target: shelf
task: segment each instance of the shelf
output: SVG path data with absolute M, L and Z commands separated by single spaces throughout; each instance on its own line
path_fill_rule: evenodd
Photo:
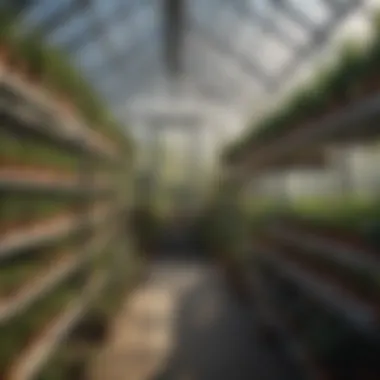
M 264 311 L 265 321 L 275 328 L 276 332 L 284 346 L 287 353 L 294 363 L 302 379 L 309 380 L 321 380 L 320 371 L 316 367 L 308 354 L 308 350 L 303 343 L 298 338 L 289 327 L 284 319 L 280 317 L 281 313 L 273 299 L 274 298 L 270 289 L 270 284 L 264 283 L 263 277 L 259 270 L 254 270 L 252 277 L 254 277 L 254 286 L 256 289 L 256 297 L 260 299 L 260 303 Z
M 76 180 L 74 175 L 69 176 L 65 175 L 51 175 L 53 173 L 42 170 L 30 168 L 17 169 L 3 167 L 5 168 L 0 168 L 0 191 L 19 191 L 28 192 L 53 193 L 73 195 L 78 194 L 101 194 L 110 191 L 110 186 L 105 184 L 105 181 L 94 181 L 90 186 L 86 188 L 80 185 L 80 178 L 78 173 Z
M 113 234 L 109 233 L 105 236 L 103 235 L 92 240 L 84 250 L 84 254 L 72 255 L 65 257 L 58 262 L 43 275 L 39 276 L 34 282 L 27 284 L 14 296 L 11 299 L 3 301 L 0 298 L 0 325 L 7 322 L 12 318 L 22 313 L 30 306 L 41 298 L 51 292 L 80 267 L 102 252 L 102 251 L 112 239 Z
M 32 226 L 30 226 L 23 228 L 18 228 L 14 231 L 9 232 L 0 237 L 0 260 L 6 258 L 20 254 L 25 249 L 37 247 L 42 244 L 45 244 L 70 235 L 74 233 L 83 226 L 83 223 L 85 215 L 63 215 L 59 216 L 54 216 L 38 222 Z M 87 218 L 91 218 L 90 223 L 92 224 L 96 224 L 100 222 L 105 218 L 109 211 L 107 207 L 99 206 L 92 211 L 85 214 L 92 214 Z
M 317 122 L 306 125 L 300 129 L 288 132 L 284 137 L 280 137 L 274 141 L 261 148 L 256 149 L 250 154 L 251 150 L 248 152 L 244 161 L 250 170 L 259 169 L 263 168 L 274 161 L 280 161 L 291 155 L 295 152 L 304 152 L 326 143 L 333 141 L 347 140 L 348 136 L 355 137 L 357 142 L 359 136 L 367 135 L 373 137 L 377 136 L 380 137 L 380 133 L 377 123 L 367 123 L 380 115 L 380 95 L 378 95 L 357 103 L 356 105 L 351 105 L 340 111 Z
M 290 228 L 280 226 L 282 227 L 271 227 L 269 231 L 273 237 L 281 239 L 295 246 L 303 249 L 305 254 L 324 256 L 326 259 L 335 261 L 336 263 L 358 269 L 364 270 L 376 276 L 378 276 L 380 272 L 380 258 L 376 257 L 364 249 L 354 248 L 339 242 L 333 241 L 333 239 L 315 235 L 311 233 L 304 232 L 300 233 L 294 231 Z
M 59 345 L 81 319 L 92 302 L 105 286 L 107 280 L 106 276 L 101 276 L 96 278 L 88 285 L 83 294 L 68 307 L 50 326 L 46 328 L 36 340 L 30 344 L 12 366 L 6 380 L 30 380 L 35 379 L 38 374 L 45 364 L 53 354 Z
M 25 83 L 14 75 L 0 71 L 0 117 L 4 120 L 10 122 L 12 128 L 20 129 L 29 134 L 35 135 L 65 146 L 79 150 L 84 150 L 107 159 L 116 160 L 118 159 L 115 146 L 103 138 L 97 133 L 87 128 L 77 120 L 68 116 L 58 118 L 54 115 L 63 114 L 41 92 L 31 88 Z M 5 127 L 7 123 L 3 123 L 2 127 Z
M 261 259 L 266 261 L 274 267 L 279 275 L 286 277 L 295 283 L 301 291 L 305 292 L 323 305 L 329 310 L 341 316 L 354 327 L 359 331 L 363 333 L 370 334 L 377 333 L 379 325 L 378 317 L 375 310 L 354 296 L 348 296 L 347 293 L 333 285 L 314 275 L 309 274 L 302 270 L 299 265 L 285 261 L 279 253 L 260 247 L 254 247 L 260 255 Z

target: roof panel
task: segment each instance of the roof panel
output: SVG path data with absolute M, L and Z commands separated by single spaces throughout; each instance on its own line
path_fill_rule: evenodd
M 327 1 L 323 0 L 287 0 L 306 17 L 311 20 L 317 25 L 322 25 L 330 18 L 331 14 L 331 8 L 327 5 Z
M 278 67 L 296 63 L 291 59 L 298 53 L 294 46 L 309 44 L 314 30 L 332 19 L 332 5 L 339 1 L 317 0 L 188 0 L 187 34 L 202 36 L 204 48 L 208 48 L 213 59 L 199 59 L 195 70 L 193 62 L 186 74 L 186 79 L 201 82 L 204 78 L 208 78 L 209 92 L 223 92 L 222 97 L 239 98 L 239 88 L 253 87 L 254 81 L 269 81 L 278 74 Z M 88 0 L 86 7 L 84 2 L 79 0 L 36 0 L 30 8 L 24 12 L 25 24 L 29 26 L 42 25 L 48 33 L 49 41 L 71 51 L 76 62 L 86 70 L 101 92 L 114 101 L 122 102 L 124 98 L 138 94 L 142 88 L 149 89 L 148 81 L 152 78 L 152 87 L 155 82 L 154 75 L 165 76 L 163 65 L 163 12 L 159 9 L 163 1 L 145 0 Z M 195 55 L 205 55 L 205 49 L 192 49 Z M 339 0 L 340 3 L 353 4 L 353 0 Z M 186 61 L 193 59 L 191 55 L 185 54 Z M 232 91 L 232 84 L 235 80 L 236 85 Z M 223 83 L 223 73 L 226 79 Z M 330 32 L 326 32 L 326 39 Z M 251 81 L 247 80 L 251 75 Z
M 309 39 L 309 33 L 305 32 L 305 30 L 296 22 L 287 16 L 282 12 L 275 10 L 272 16 L 276 23 L 282 31 L 284 33 L 288 35 L 295 40 L 298 45 L 301 45 L 307 43 Z

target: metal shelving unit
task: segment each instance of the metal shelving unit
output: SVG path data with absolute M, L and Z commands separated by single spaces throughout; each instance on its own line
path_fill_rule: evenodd
M 295 247 L 300 248 L 305 255 L 319 256 L 332 261 L 345 267 L 349 267 L 365 271 L 376 276 L 380 273 L 380 260 L 377 256 L 377 253 L 373 251 L 371 252 L 363 248 L 355 248 L 343 243 L 335 241 L 333 239 L 304 232 L 300 233 L 290 227 L 282 226 L 268 228 L 270 235 L 288 243 Z
M 61 257 L 29 280 L 19 284 L 18 288 L 8 297 L 0 298 L 0 327 L 12 326 L 12 322 L 19 317 L 27 318 L 29 312 L 37 303 L 54 294 L 74 275 L 84 276 L 84 286 L 78 286 L 78 298 L 62 308 L 62 312 L 47 326 L 38 326 L 42 330 L 34 332 L 35 338 L 9 365 L 8 371 L 0 374 L 8 380 L 30 380 L 35 379 L 65 338 L 81 320 L 85 313 L 102 293 L 111 279 L 121 275 L 120 270 L 114 274 L 110 272 L 115 269 L 107 266 L 102 273 L 93 273 L 93 263 L 107 253 L 109 257 L 121 255 L 111 247 L 111 243 L 122 239 L 120 228 L 120 210 L 126 210 L 125 197 L 121 197 L 120 179 L 114 177 L 121 175 L 125 159 L 119 153 L 116 143 L 112 143 L 75 120 L 69 120 L 39 92 L 28 88 L 16 78 L 1 72 L 0 79 L 0 117 L 2 121 L 0 128 L 10 129 L 21 139 L 27 139 L 53 145 L 56 149 L 65 151 L 74 156 L 80 164 L 75 171 L 67 172 L 60 178 L 60 170 L 49 176 L 46 172 L 27 165 L 20 170 L 5 166 L 0 170 L 0 180 L 1 202 L 6 202 L 7 194 L 22 194 L 23 199 L 28 199 L 28 195 L 41 194 L 45 200 L 51 196 L 57 199 L 69 199 L 78 206 L 75 211 L 63 212 L 37 220 L 22 227 L 15 227 L 2 233 L 0 237 L 0 267 L 15 259 L 23 261 L 23 255 L 35 250 L 52 248 L 69 238 L 75 237 L 75 247 Z M 107 180 L 99 163 L 107 167 Z
M 275 268 L 279 275 L 290 279 L 301 291 L 306 293 L 306 296 L 313 298 L 327 309 L 332 311 L 352 325 L 357 330 L 367 334 L 373 334 L 378 332 L 379 320 L 375 309 L 357 298 L 353 295 L 351 296 L 346 292 L 336 286 L 327 282 L 322 278 L 304 271 L 301 267 L 294 263 L 291 263 L 281 257 L 281 254 L 267 249 L 262 249 L 261 247 L 257 249 L 261 259 L 268 263 Z
M 44 332 L 21 353 L 21 356 L 12 365 L 9 373 L 6 377 L 10 380 L 17 380 L 34 379 L 58 347 L 63 340 L 81 319 L 86 311 L 99 295 L 106 284 L 108 279 L 106 275 L 94 277 L 76 301 L 75 299 L 52 323 Z
M 81 215 L 62 215 L 64 216 L 52 217 L 37 223 L 30 227 L 22 228 L 10 232 L 1 237 L 0 242 L 0 259 L 9 258 L 10 256 L 14 256 L 22 254 L 24 250 L 34 248 L 66 237 L 77 232 L 82 224 L 82 219 Z M 102 222 L 109 212 L 106 208 L 101 209 L 97 208 L 94 212 L 90 221 L 91 225 L 95 227 L 98 223 Z
M 271 285 L 262 274 L 259 267 L 257 258 L 256 256 L 253 263 L 248 270 L 248 274 L 249 282 L 254 294 L 256 309 L 259 319 L 256 323 L 260 324 L 260 329 L 270 330 L 275 333 L 284 349 L 287 356 L 290 360 L 296 374 L 300 379 L 311 380 L 319 380 L 320 378 L 317 370 L 311 361 L 304 345 L 291 330 L 281 314 L 281 310 L 277 307 L 270 290 Z
M 47 194 L 70 195 L 81 194 L 92 196 L 106 195 L 111 191 L 112 187 L 106 180 L 101 180 L 91 186 L 80 188 L 75 178 L 69 178 L 65 175 L 51 177 L 42 170 L 28 166 L 22 169 L 4 169 L 0 168 L 0 191 L 3 191 L 23 193 L 30 192 Z
M 15 295 L 3 302 L 0 301 L 0 324 L 9 320 L 18 314 L 22 313 L 31 305 L 39 299 L 51 292 L 81 267 L 87 264 L 101 253 L 108 246 L 110 241 L 115 237 L 113 233 L 109 233 L 104 236 L 99 230 L 99 237 L 96 232 L 95 236 L 85 249 L 83 254 L 71 256 L 68 260 L 65 256 L 62 260 L 57 262 L 54 267 L 50 269 L 37 278 L 37 280 L 26 284 Z
M 112 160 L 117 159 L 118 154 L 115 146 L 97 133 L 86 127 L 80 121 L 66 115 L 63 115 L 56 105 L 47 99 L 47 95 L 28 87 L 29 86 L 8 72 L 0 72 L 0 117 L 4 122 L 3 128 L 19 129 L 19 133 L 35 137 L 75 151 L 79 151 L 83 150 L 92 155 L 108 160 Z
M 320 149 L 340 141 L 356 141 L 356 142 L 368 140 L 380 135 L 376 122 L 380 117 L 380 96 L 375 96 L 366 99 L 356 104 L 351 105 L 335 113 L 309 125 L 305 125 L 301 128 L 285 133 L 281 137 L 273 139 L 259 148 L 252 151 L 248 150 L 246 155 L 241 158 L 238 164 L 231 167 L 242 176 L 246 176 L 250 178 L 254 171 L 264 171 L 267 167 L 272 168 L 277 165 L 281 167 L 282 160 L 286 160 L 290 157 L 299 155 L 302 163 L 302 154 L 311 150 Z M 298 163 L 295 160 L 293 167 Z

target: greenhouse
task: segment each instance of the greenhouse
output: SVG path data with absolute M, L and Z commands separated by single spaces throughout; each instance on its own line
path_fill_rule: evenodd
M 380 73 L 380 0 L 0 0 L 0 380 L 380 380 Z

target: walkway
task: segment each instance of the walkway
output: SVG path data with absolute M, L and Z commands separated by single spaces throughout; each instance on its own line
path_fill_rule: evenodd
M 207 264 L 178 262 L 166 262 L 153 264 L 148 280 L 137 289 L 128 299 L 123 309 L 116 318 L 108 343 L 95 362 L 90 375 L 90 380 L 253 380 L 286 380 L 284 369 L 265 346 L 259 344 L 254 328 L 252 311 L 236 303 L 227 290 L 223 280 L 213 267 Z

